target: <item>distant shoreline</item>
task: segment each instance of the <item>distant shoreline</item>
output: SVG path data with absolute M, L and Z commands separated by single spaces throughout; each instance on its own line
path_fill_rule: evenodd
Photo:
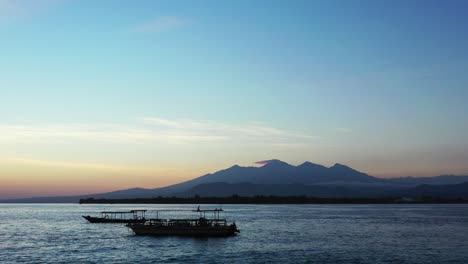
M 417 199 L 388 197 L 384 198 L 323 198 L 299 196 L 255 196 L 251 197 L 232 196 L 228 197 L 192 197 L 188 198 L 170 197 L 144 198 L 122 199 L 93 199 L 95 198 L 80 199 L 79 203 L 82 204 L 468 204 L 468 200 L 462 199 L 446 199 L 430 197 L 422 197 Z

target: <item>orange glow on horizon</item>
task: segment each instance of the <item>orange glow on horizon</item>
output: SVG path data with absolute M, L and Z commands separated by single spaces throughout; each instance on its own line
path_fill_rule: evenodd
M 162 187 L 185 181 L 205 173 L 199 169 L 190 169 L 183 167 L 175 168 L 142 167 L 130 166 L 121 166 L 105 164 L 99 164 L 77 163 L 19 159 L 10 159 L 5 161 L 0 161 L 0 199 L 21 198 L 37 196 L 60 196 L 90 194 L 97 193 L 106 192 L 137 187 L 146 188 L 155 188 Z
M 242 166 L 251 166 L 255 165 L 241 162 L 223 163 L 219 162 L 212 166 L 197 162 L 179 164 L 167 162 L 164 166 L 155 166 L 128 164 L 72 162 L 66 161 L 44 160 L 17 158 L 0 159 L 0 199 L 8 199 L 51 196 L 60 196 L 81 195 L 108 192 L 138 187 L 152 189 L 166 186 L 182 182 L 210 173 L 227 168 L 237 163 Z M 448 166 L 439 168 L 440 171 L 423 170 L 409 166 L 405 167 L 388 167 L 382 166 L 377 169 L 366 163 L 353 162 L 353 165 L 343 162 L 355 169 L 373 176 L 383 178 L 411 176 L 435 176 L 450 173 L 464 175 L 464 167 Z M 377 173 L 380 171 L 386 171 L 395 173 Z M 295 165 L 302 163 L 296 161 Z

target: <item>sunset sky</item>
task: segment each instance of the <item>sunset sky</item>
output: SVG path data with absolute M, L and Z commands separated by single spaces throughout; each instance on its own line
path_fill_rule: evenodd
M 328 166 L 338 162 L 378 177 L 429 176 L 444 174 L 468 174 L 468 1 L 375 1 L 288 1 L 278 0 L 182 1 L 0 0 L 0 198 L 84 194 L 136 187 L 155 188 L 183 181 L 237 164 L 251 167 L 256 161 L 276 158 L 295 165 L 308 161 Z

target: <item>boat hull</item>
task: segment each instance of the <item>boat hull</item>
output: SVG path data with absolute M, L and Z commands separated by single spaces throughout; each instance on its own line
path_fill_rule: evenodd
M 232 236 L 239 232 L 235 225 L 223 226 L 207 226 L 185 227 L 157 226 L 153 225 L 135 224 L 129 224 L 128 227 L 131 228 L 136 235 L 162 236 Z
M 125 224 L 134 223 L 143 223 L 147 220 L 143 219 L 117 219 L 98 217 L 86 216 L 82 216 L 83 218 L 87 220 L 91 223 L 127 223 Z

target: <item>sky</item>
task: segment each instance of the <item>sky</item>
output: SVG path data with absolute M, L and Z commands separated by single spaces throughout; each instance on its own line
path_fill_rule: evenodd
M 402 1 L 359 0 L 345 1 L 280 1 L 270 0 L 182 1 L 0 0 L 0 198 L 85 194 L 137 187 L 156 188 L 180 182 L 234 165 L 252 166 L 258 160 L 280 159 L 294 165 L 309 161 L 327 166 L 340 163 L 378 177 L 429 176 L 444 174 L 468 174 L 468 37 L 468 1 L 437 1 L 424 0 Z

